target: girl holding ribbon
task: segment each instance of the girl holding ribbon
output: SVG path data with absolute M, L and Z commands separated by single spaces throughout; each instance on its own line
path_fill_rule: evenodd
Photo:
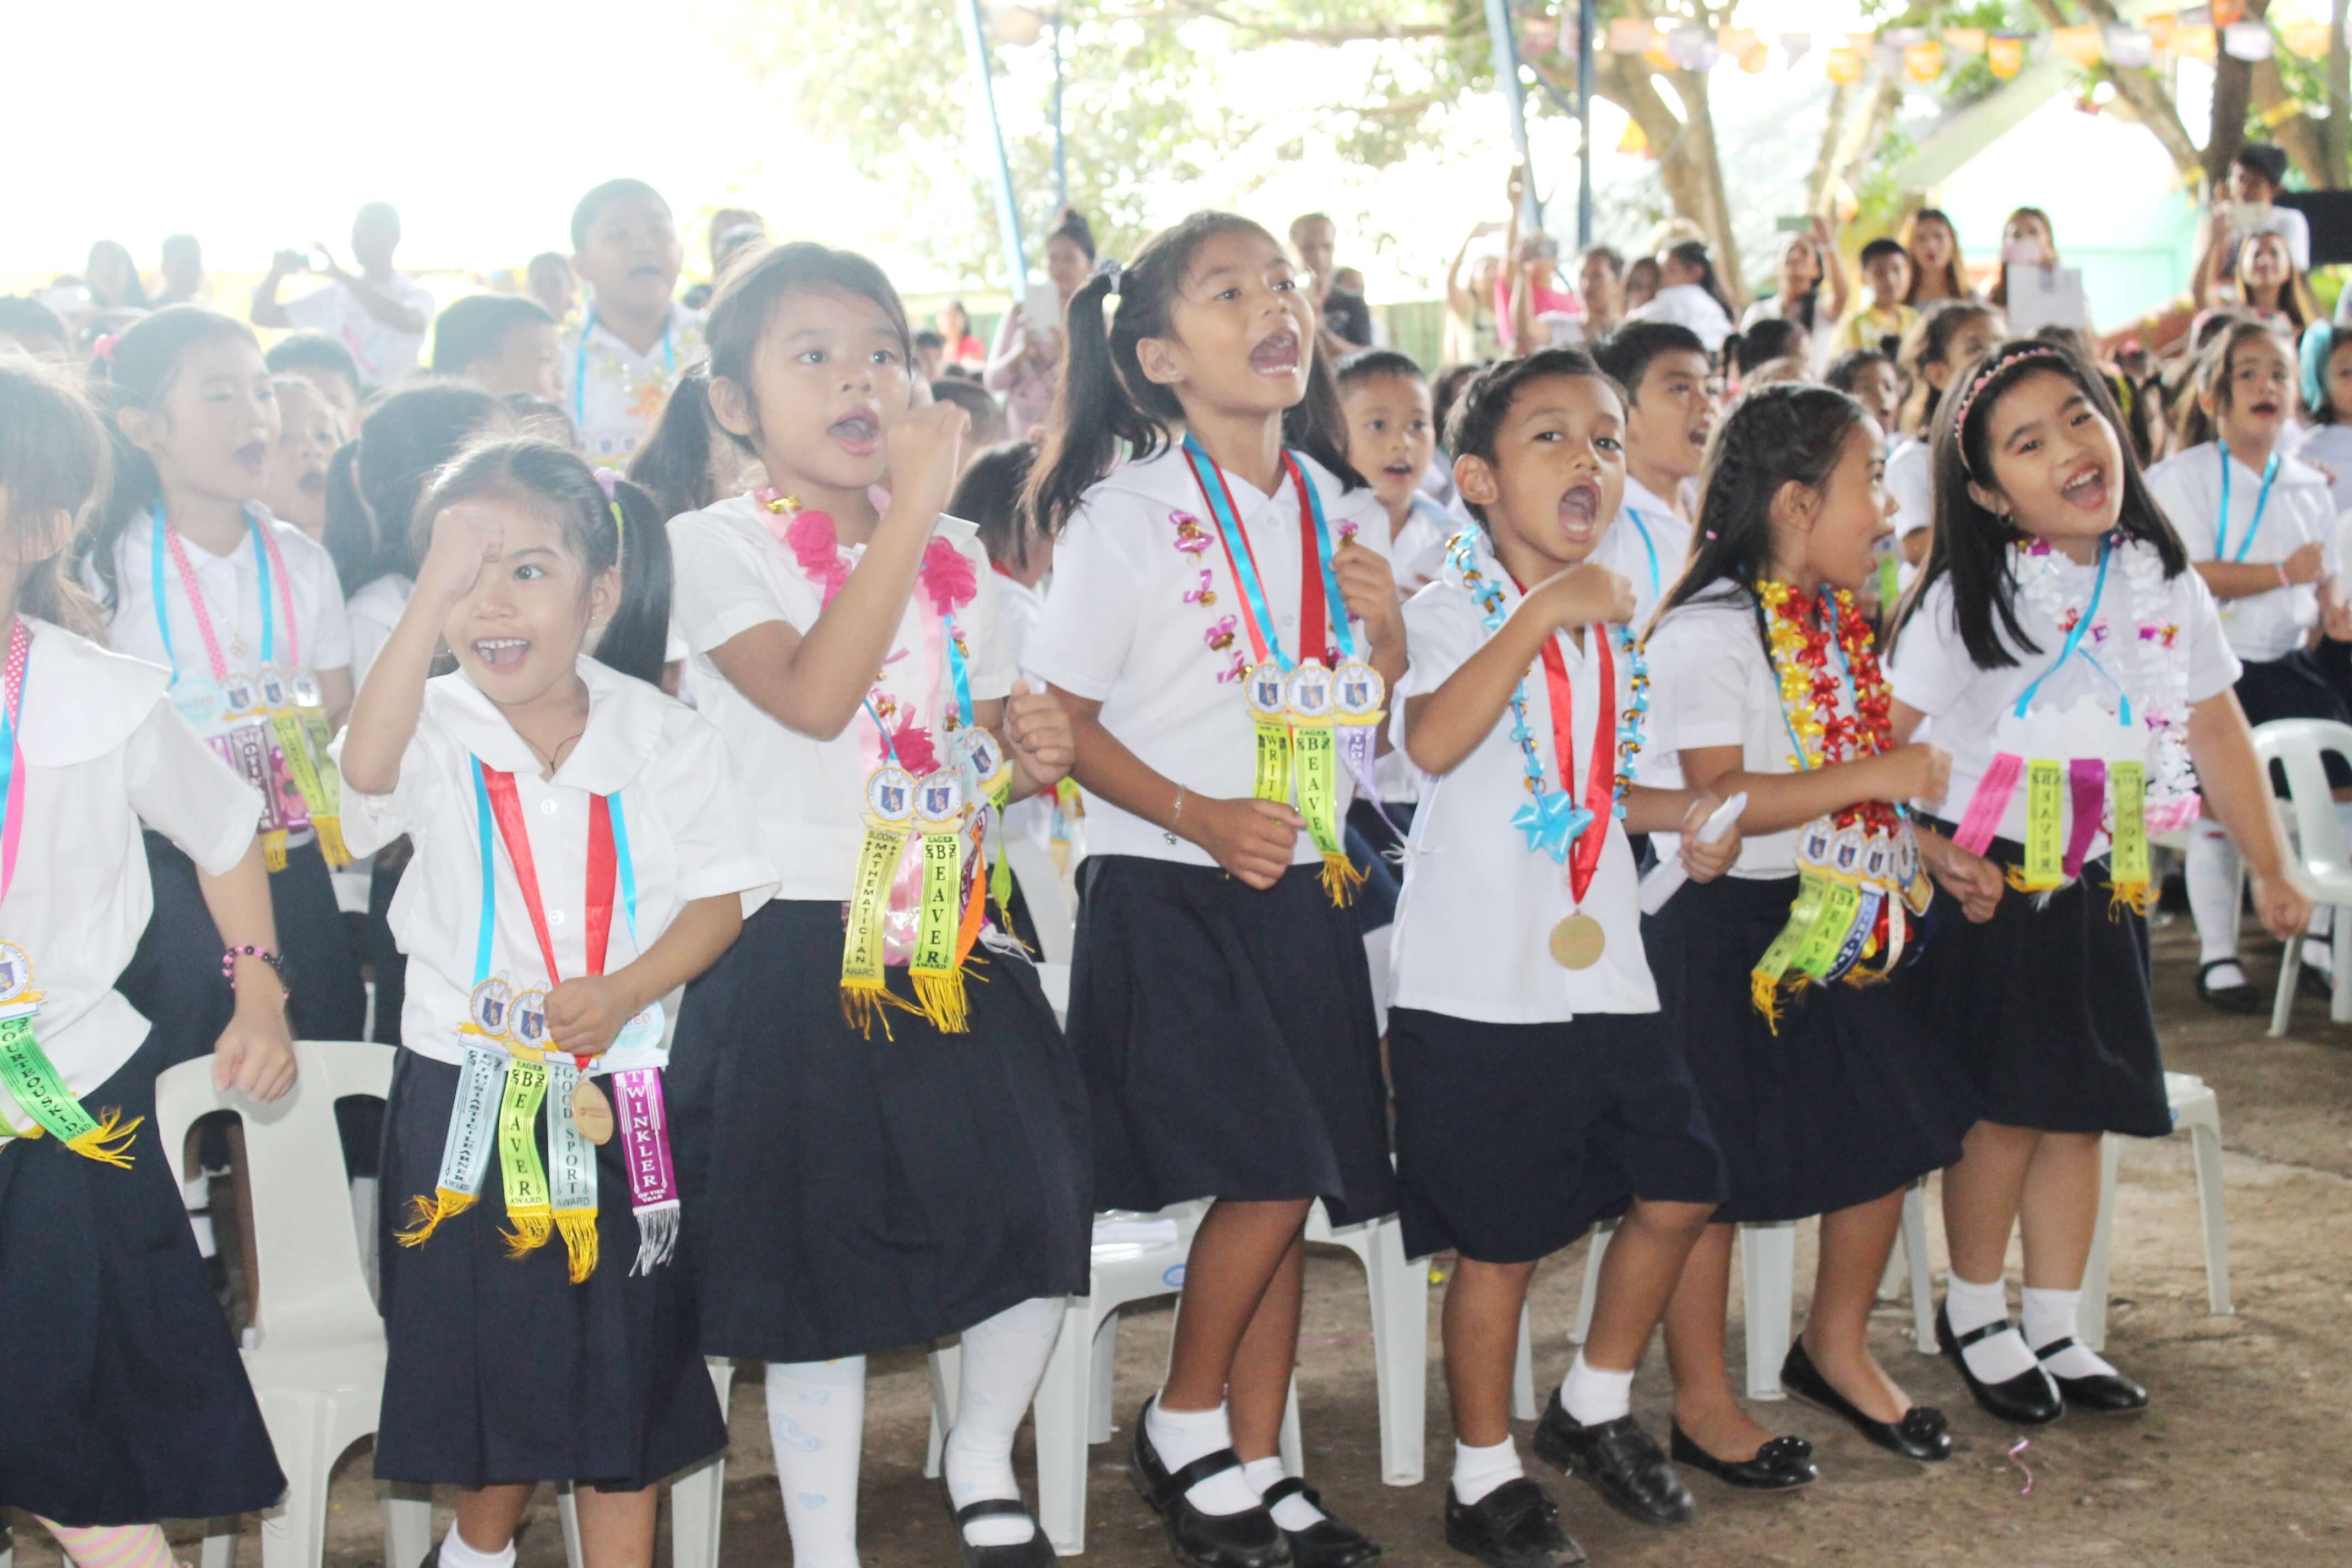
M 343 596 L 327 551 L 260 505 L 280 422 L 270 376 L 248 326 L 190 304 L 154 312 L 126 330 L 103 359 L 95 395 L 113 441 L 113 481 L 88 550 L 84 572 L 106 607 L 112 648 L 171 669 L 173 701 L 215 752 L 260 793 L 260 829 L 275 910 L 293 976 L 292 1026 L 302 1039 L 359 1039 L 366 1016 L 358 953 L 337 906 L 329 871 L 350 858 L 340 834 L 340 792 L 326 746 L 352 701 L 351 641 Z M 213 973 L 218 943 L 199 895 L 194 864 L 158 834 L 146 839 L 159 911 L 134 973 L 131 996 L 151 1017 L 172 1020 L 164 1048 L 173 1062 L 198 1055 L 228 1015 L 229 998 Z
M 2347 719 L 2343 693 L 2330 681 L 2314 646 L 2316 633 L 2352 638 L 2352 620 L 2340 588 L 2336 513 L 2327 476 L 2284 450 L 2298 380 L 2291 347 L 2259 321 L 2229 324 L 2210 342 L 2197 363 L 2196 416 L 2183 435 L 2191 444 L 2147 472 L 2147 487 L 2217 602 L 2224 637 L 2242 667 L 2235 691 L 2249 725 L 2286 718 Z M 2224 825 L 2210 816 L 2190 826 L 2186 868 L 2189 900 L 2200 942 L 2199 995 L 2221 1010 L 2252 1014 L 2266 1005 L 2240 965 L 2235 943 L 2240 862 Z M 2328 942 L 2307 941 L 2304 958 L 2320 984 L 2332 967 Z M 2352 787 L 2352 769 L 2332 755 L 2326 762 L 2331 784 L 2340 793 Z M 2325 908 L 2315 912 L 2313 935 L 2326 937 Z
M 1202 213 L 1152 238 L 1124 270 L 1107 265 L 1071 300 L 1061 402 L 1031 488 L 1039 524 L 1056 538 L 1055 583 L 1027 658 L 1073 713 L 1090 815 L 1068 1025 L 1093 1095 L 1097 1207 L 1147 1210 L 1212 1197 L 1192 1247 L 1168 1382 L 1137 1423 L 1131 1467 L 1184 1563 L 1236 1568 L 1282 1562 L 1349 1568 L 1379 1554 L 1377 1545 L 1327 1514 L 1276 1457 L 1300 1323 L 1304 1219 L 1318 1195 L 1341 1226 L 1392 1211 L 1394 1188 L 1367 955 L 1349 904 L 1359 878 L 1344 854 L 1343 819 L 1358 787 L 1369 793 L 1387 690 L 1407 665 L 1385 508 L 1346 462 L 1346 426 L 1305 285 L 1273 237 L 1245 218 Z
M 151 909 L 142 820 L 189 857 L 208 917 L 235 946 L 210 961 L 234 985 L 235 1006 L 212 1046 L 215 1082 L 262 1103 L 280 1097 L 295 1080 L 267 881 L 254 827 L 260 802 L 174 710 L 162 669 L 113 654 L 68 627 L 96 630 L 88 599 L 62 581 L 58 563 L 107 469 L 105 436 L 82 398 L 20 356 L 0 363 L 0 1316 L 12 1342 L 8 1419 L 0 1420 L 0 1506 L 33 1512 L 81 1568 L 169 1568 L 173 1559 L 156 1519 L 229 1515 L 269 1506 L 286 1485 L 234 1341 L 226 1330 L 181 1205 L 173 1151 L 159 1148 L 151 1120 L 163 1043 L 118 987 Z
M 363 687 L 339 749 L 354 846 L 367 853 L 405 832 L 415 851 L 389 919 L 409 962 L 401 1049 L 385 1111 L 380 1277 L 389 1355 L 375 1460 L 380 1478 L 462 1488 L 455 1526 L 438 1547 L 444 1568 L 512 1568 L 514 1530 L 538 1480 L 576 1481 L 587 1561 L 605 1564 L 649 1562 L 659 1480 L 723 1448 L 727 1432 L 693 1338 L 688 1281 L 671 1259 L 681 1233 L 708 1223 L 681 1204 L 664 1102 L 665 998 L 717 960 L 776 879 L 720 734 L 656 689 L 667 619 L 667 542 L 643 492 L 600 478 L 569 449 L 526 438 L 476 445 L 446 468 L 416 507 L 417 583 Z M 445 649 L 456 672 L 427 679 Z
M 1549 1497 L 1524 1475 L 1509 1427 L 1509 1395 L 1522 1309 L 1536 1266 L 1611 1213 L 1625 1215 L 1607 1252 L 1590 1333 L 1536 1431 L 1537 1452 L 1589 1480 L 1617 1507 L 1652 1524 L 1689 1519 L 1693 1501 L 1660 1447 L 1630 1414 L 1631 1382 L 1687 1257 L 1725 1191 L 1723 1168 L 1678 1047 L 1665 1028 L 1643 946 L 1631 833 L 1685 829 L 1681 857 L 1696 878 L 1712 879 L 1738 856 L 1737 832 L 1705 844 L 1693 831 L 1725 804 L 1717 797 L 1632 784 L 1651 698 L 1643 653 L 1623 624 L 1635 604 L 1631 584 L 1593 559 L 1626 486 L 1621 396 L 1584 353 L 1553 348 L 1491 369 L 1470 385 L 1455 416 L 1455 483 L 1480 522 L 1453 538 L 1444 574 L 1405 605 L 1414 655 L 1392 728 L 1424 781 L 1398 927 L 1390 1041 L 1406 1255 L 1460 1252 L 1444 1309 L 1446 1368 L 1457 1438 L 1444 1523 L 1450 1545 L 1497 1568 L 1578 1561 Z
M 1916 976 L 1921 1023 L 1964 1068 L 1981 1114 L 1941 1185 L 1951 1266 L 1938 1334 L 1977 1402 L 2000 1418 L 2032 1425 L 2074 1410 L 2120 1414 L 2145 1408 L 2147 1393 L 2075 1339 L 2076 1307 L 2099 1202 L 2101 1135 L 2164 1136 L 2171 1128 L 2148 976 L 2149 839 L 2196 820 L 2200 795 L 2246 858 L 2262 921 L 2284 941 L 2301 930 L 2310 905 L 2288 876 L 2265 779 L 2232 687 L 2241 673 L 2213 595 L 2141 475 L 2104 379 L 2061 347 L 2032 339 L 2001 345 L 1957 379 L 1936 424 L 1934 546 L 1893 641 L 1893 734 L 1905 739 L 1925 720 L 1953 758 L 1949 784 L 1920 839 L 1968 920 L 1945 920 Z M 2011 1325 L 2001 1275 L 2011 1234 L 2021 1226 L 2024 1249 L 2023 1334 Z
M 1890 530 L 1882 430 L 1854 399 L 1825 387 L 1778 384 L 1748 393 L 1728 412 L 1702 474 L 1698 549 L 1649 637 L 1657 696 L 1647 774 L 1655 782 L 1747 795 L 1740 860 L 1724 879 L 1679 892 L 1643 930 L 1652 967 L 1729 1173 L 1729 1197 L 1692 1254 L 1665 1319 L 1680 1458 L 1739 1486 L 1784 1487 L 1811 1477 L 1803 1445 L 1763 1428 L 1736 1401 L 1725 1365 L 1725 1322 L 1734 1224 L 1822 1217 L 1818 1271 L 1805 1328 L 1780 1372 L 1787 1391 L 1844 1419 L 1872 1443 L 1916 1460 L 1941 1461 L 1952 1449 L 1942 1413 L 1916 1405 L 1870 1354 L 1865 1330 L 1909 1184 L 1956 1158 L 1975 1110 L 1967 1081 L 1946 1053 L 1923 1048 L 1922 1030 L 1889 974 L 1916 946 L 1932 890 L 1904 801 L 1942 798 L 1950 759 L 1888 731 L 1888 698 L 1868 625 L 1853 604 Z
M 953 403 L 914 405 L 909 330 L 898 295 L 870 260 L 811 243 L 738 258 L 711 301 L 709 373 L 680 386 L 767 476 L 764 487 L 673 520 L 677 625 L 696 658 L 695 693 L 759 788 L 757 837 L 783 875 L 778 899 L 746 922 L 742 942 L 688 993 L 680 1021 L 678 1121 L 689 1208 L 700 1205 L 701 1348 L 767 1362 L 768 1412 L 795 1562 L 808 1568 L 854 1568 L 866 1354 L 961 1334 L 963 1381 L 943 1467 L 966 1563 L 995 1568 L 1051 1564 L 1052 1548 L 1021 1502 L 1011 1450 L 1062 1321 L 1061 1295 L 1087 1289 L 1091 1220 L 1084 1088 L 1025 952 L 988 920 L 1003 806 L 1052 789 L 1069 765 L 1069 721 L 1047 698 L 1021 688 L 1000 620 L 995 578 L 973 523 L 944 515 L 968 419 Z

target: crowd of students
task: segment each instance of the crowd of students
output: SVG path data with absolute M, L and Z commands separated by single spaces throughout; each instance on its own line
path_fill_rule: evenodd
M 1824 226 L 1792 237 L 1777 296 L 1734 324 L 1704 244 L 1673 238 L 1644 303 L 1614 253 L 1589 253 L 1573 293 L 1535 265 L 1487 281 L 1515 353 L 1431 374 L 1374 336 L 1319 214 L 1278 238 L 1244 216 L 1196 214 L 1118 262 L 1070 213 L 1046 246 L 1058 322 L 1014 310 L 985 353 L 960 305 L 922 332 L 872 261 L 722 214 L 707 300 L 678 300 L 681 242 L 657 192 L 620 180 L 589 193 L 531 293 L 458 300 L 428 325 L 382 206 L 354 226 L 356 271 L 289 251 L 253 295 L 255 324 L 179 302 L 67 323 L 33 300 L 1 307 L 0 568 L 7 628 L 0 877 L 0 1319 L 53 1353 L 18 1360 L 15 1398 L 49 1419 L 0 1424 L 0 1503 L 37 1514 L 82 1568 L 162 1568 L 161 1520 L 255 1510 L 284 1484 L 152 1126 L 157 1073 L 211 1051 L 217 1082 L 264 1102 L 293 1084 L 292 1039 L 360 1037 L 373 978 L 377 1037 L 402 1047 L 382 1121 L 346 1122 L 351 1165 L 378 1179 L 387 1368 L 375 1473 L 459 1489 L 442 1568 L 506 1568 L 534 1484 L 572 1480 L 592 1564 L 649 1563 L 658 1483 L 727 1445 L 704 1356 L 766 1362 L 766 1410 L 796 1563 L 854 1565 L 866 1355 L 961 1334 L 963 1373 L 942 1482 L 967 1565 L 1050 1563 L 1012 1466 L 1014 1436 L 1088 1261 L 1092 1215 L 1202 1201 L 1166 1381 L 1134 1419 L 1129 1473 L 1195 1568 L 1355 1568 L 1382 1550 L 1343 1518 L 1361 1476 L 1287 1476 L 1276 1451 L 1299 1337 L 1305 1219 L 1400 1216 L 1409 1255 L 1455 1254 L 1442 1328 L 1456 1444 L 1441 1513 L 1453 1548 L 1505 1568 L 1583 1560 L 1507 1422 L 1519 1315 L 1538 1263 L 1612 1219 L 1588 1333 L 1534 1431 L 1535 1454 L 1649 1524 L 1698 1513 L 1687 1475 L 1769 1491 L 1819 1479 L 1811 1444 L 1741 1406 L 1725 1369 L 1731 1226 L 1821 1215 L 1820 1271 L 1781 1384 L 1904 1460 L 1947 1459 L 1948 1423 L 1872 1358 L 1866 1321 L 1910 1185 L 1938 1171 L 1952 1261 L 1937 1327 L 1960 1387 L 2006 1422 L 2142 1411 L 2148 1392 L 2075 1337 L 2105 1135 L 2168 1130 L 2147 947 L 2157 835 L 2183 829 L 2210 999 L 2252 996 L 2231 942 L 2241 859 L 2263 924 L 2284 942 L 2307 930 L 2248 721 L 2344 711 L 2336 401 L 2352 369 L 2328 323 L 2296 318 L 2263 228 L 2200 278 L 2239 293 L 2161 346 L 2010 334 L 1939 214 L 1864 249 L 1856 310 Z M 1038 984 L 1004 841 L 1070 836 L 1084 813 L 1066 1028 Z M 1674 1396 L 1665 1443 L 1631 1414 L 1634 1370 L 1662 1324 Z M 368 921 L 340 918 L 330 872 L 373 857 Z M 2022 1317 L 2011 1317 L 2002 1260 L 2023 1230 Z M 279 304 L 298 269 L 330 287 Z

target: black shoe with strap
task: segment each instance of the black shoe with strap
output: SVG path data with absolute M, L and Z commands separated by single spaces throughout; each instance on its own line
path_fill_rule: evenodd
M 1577 1568 L 1587 1562 L 1586 1554 L 1560 1524 L 1557 1504 L 1537 1482 L 1523 1477 L 1507 1482 L 1472 1505 L 1460 1503 L 1449 1484 L 1444 1511 L 1444 1532 L 1449 1546 L 1492 1568 Z
M 1283 1529 L 1296 1568 L 1359 1568 L 1381 1557 L 1383 1547 L 1332 1516 L 1323 1507 L 1319 1493 L 1299 1478 L 1286 1476 L 1265 1489 L 1261 1500 L 1269 1511 L 1287 1498 L 1297 1496 L 1325 1516 L 1304 1531 Z
M 2202 963 L 2196 979 L 2196 990 L 2200 998 L 2218 1010 L 2230 1014 L 2251 1015 L 2263 1011 L 2263 998 L 2253 986 L 2243 978 L 2243 971 L 2237 959 L 2233 957 Z M 2212 971 L 2223 967 L 2240 967 L 2241 980 L 2233 985 L 2217 986 L 2209 984 Z
M 1791 1346 L 1781 1370 L 1780 1381 L 1786 1392 L 1844 1420 L 1872 1444 L 1918 1461 L 1936 1462 L 1948 1458 L 1953 1449 L 1946 1417 L 1940 1410 L 1915 1405 L 1895 1422 L 1879 1421 L 1853 1404 L 1820 1373 L 1801 1338 Z
M 2058 1385 L 2039 1364 L 2014 1377 L 1992 1384 L 1976 1376 L 1963 1353 L 1969 1346 L 2011 1329 L 2006 1317 L 1958 1335 L 1951 1329 L 1947 1304 L 1938 1306 L 1936 1327 L 1939 1346 L 1958 1369 L 1966 1385 L 1979 1406 L 1996 1417 L 2014 1425 L 2039 1426 L 2056 1421 L 2065 1410 Z
M 1053 1568 L 1056 1555 L 1034 1515 L 1018 1499 L 986 1499 L 958 1508 L 942 1476 L 941 1491 L 957 1531 L 962 1568 Z M 1033 1532 L 1027 1541 L 1011 1544 L 981 1546 L 973 1544 L 963 1535 L 963 1527 L 975 1520 L 999 1517 L 1018 1517 L 1028 1522 Z
M 2070 1335 L 2034 1351 L 2035 1356 L 2058 1390 L 2066 1408 L 2098 1415 L 2137 1415 L 2148 1407 L 2149 1397 L 2146 1387 L 2116 1372 L 2071 1378 L 2050 1372 L 2046 1363 L 2077 1343 Z
M 1676 1424 L 1670 1430 L 1670 1457 L 1676 1465 L 1694 1468 L 1736 1488 L 1753 1490 L 1787 1490 L 1805 1486 L 1819 1479 L 1811 1444 L 1799 1436 L 1777 1436 L 1765 1442 L 1748 1460 L 1726 1460 L 1710 1454 Z
M 1536 1453 L 1568 1474 L 1586 1479 L 1612 1507 L 1639 1522 L 1654 1525 L 1677 1525 L 1688 1522 L 1696 1514 L 1695 1502 L 1661 1448 L 1631 1415 L 1587 1426 L 1569 1415 L 1556 1389 L 1533 1437 Z
M 1152 1402 L 1147 1401 L 1138 1416 L 1128 1464 L 1130 1478 L 1144 1500 L 1161 1519 L 1174 1556 L 1188 1568 L 1293 1568 L 1289 1542 L 1263 1504 L 1231 1514 L 1209 1514 L 1192 1504 L 1186 1496 L 1191 1488 L 1228 1470 L 1240 1471 L 1243 1464 L 1231 1447 L 1217 1449 L 1170 1473 L 1148 1436 L 1147 1419 Z

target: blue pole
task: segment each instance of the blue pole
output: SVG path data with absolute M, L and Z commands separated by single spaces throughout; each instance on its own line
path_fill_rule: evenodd
M 1578 22 L 1577 109 L 1580 129 L 1580 157 L 1578 232 L 1580 250 L 1591 247 L 1593 242 L 1592 154 L 1591 106 L 1594 91 L 1593 59 L 1596 26 L 1595 0 L 1580 0 Z
M 1010 291 L 1017 303 L 1026 289 L 1027 270 L 1016 200 L 1002 126 L 997 115 L 979 0 L 963 0 L 961 12 L 966 43 L 977 90 L 972 113 L 975 133 L 984 132 L 993 149 L 996 195 L 1001 237 Z
M 1525 216 L 1530 227 L 1540 231 L 1543 212 L 1533 175 L 1527 129 L 1523 88 L 1519 77 L 1519 60 L 1511 24 L 1508 0 L 1486 0 L 1485 5 L 1495 73 L 1506 100 L 1517 163 L 1528 170 L 1524 200 L 1528 210 Z
M 1053 18 L 1053 55 L 1055 73 L 1053 109 L 1055 133 L 1055 164 L 1058 206 L 1067 207 L 1069 201 L 1066 138 L 1064 118 L 1064 99 L 1063 14 L 1057 6 Z

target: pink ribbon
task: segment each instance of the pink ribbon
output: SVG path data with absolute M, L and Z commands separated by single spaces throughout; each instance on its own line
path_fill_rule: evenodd
M 1996 833 L 2022 773 L 2024 761 L 2013 753 L 1997 753 L 1983 775 L 1952 841 L 1973 855 L 1982 855 Z
M 674 1249 L 679 1220 L 679 1200 L 659 1069 L 645 1068 L 614 1073 L 609 1080 L 615 1090 L 619 1111 L 619 1131 L 629 1176 L 633 1206 L 640 1226 L 640 1252 L 633 1272 L 646 1272 L 668 1259 Z
M 2063 874 L 2070 879 L 2078 877 L 2091 841 L 2102 826 L 2105 802 L 2105 763 L 2102 759 L 2075 759 L 2069 763 L 2073 815 L 2068 843 L 2063 860 Z

